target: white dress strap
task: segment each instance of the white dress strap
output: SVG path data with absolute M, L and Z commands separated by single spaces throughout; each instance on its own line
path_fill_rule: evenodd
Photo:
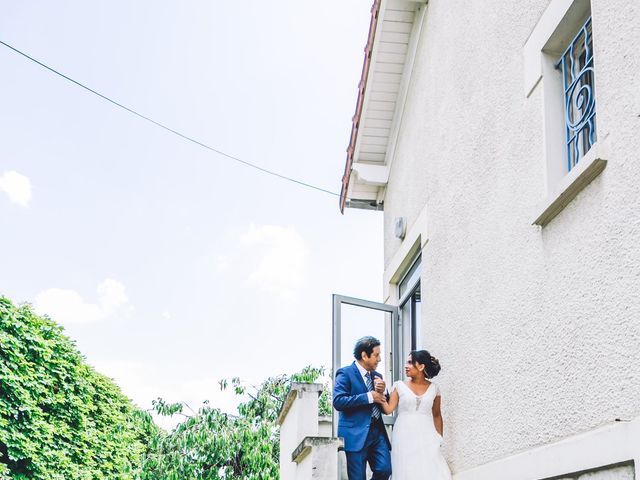
M 438 384 L 434 382 L 432 387 L 430 387 L 435 389 L 435 392 L 434 397 L 437 396 L 441 396 L 441 392 Z

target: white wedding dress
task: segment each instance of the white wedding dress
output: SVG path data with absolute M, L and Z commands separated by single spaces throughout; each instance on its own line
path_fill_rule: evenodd
M 420 396 L 415 395 L 403 380 L 393 383 L 393 389 L 397 390 L 399 395 L 398 414 L 392 433 L 392 480 L 451 480 L 451 474 L 448 466 L 440 450 L 442 438 L 435 429 L 432 408 L 435 397 L 440 394 L 437 384 L 432 383 L 424 394 Z

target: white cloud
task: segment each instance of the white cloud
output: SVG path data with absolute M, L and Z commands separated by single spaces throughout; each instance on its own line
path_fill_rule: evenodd
M 230 263 L 228 256 L 222 255 L 218 255 L 215 260 L 216 270 L 220 273 L 226 272 L 229 269 Z
M 247 280 L 248 284 L 268 293 L 273 293 L 285 298 L 290 297 L 301 283 L 307 266 L 308 250 L 302 237 L 294 228 L 271 225 L 266 225 L 258 227 L 251 225 L 248 231 L 240 236 L 241 244 L 246 248 L 260 249 L 261 254 L 257 266 L 250 274 Z
M 24 207 L 27 207 L 31 199 L 31 183 L 28 177 L 14 171 L 8 171 L 0 175 L 0 192 L 6 193 L 10 201 Z
M 132 309 L 124 285 L 120 282 L 111 278 L 107 278 L 97 286 L 98 303 L 87 303 L 77 291 L 68 289 L 52 288 L 43 291 L 36 295 L 34 302 L 34 309 L 41 314 L 46 314 L 56 321 L 65 324 L 96 322 L 111 317 L 117 314 L 129 317 Z
M 102 283 L 98 285 L 97 290 L 100 304 L 107 315 L 109 315 L 121 307 L 128 303 L 128 298 L 125 287 L 121 282 L 107 277 Z

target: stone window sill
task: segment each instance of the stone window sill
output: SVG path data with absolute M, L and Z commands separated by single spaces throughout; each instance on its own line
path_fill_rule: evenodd
M 602 144 L 596 143 L 592 147 L 574 168 L 561 180 L 554 191 L 552 192 L 537 206 L 535 219 L 532 224 L 544 227 L 556 216 L 590 183 L 603 171 L 606 166 L 607 161 L 603 154 Z

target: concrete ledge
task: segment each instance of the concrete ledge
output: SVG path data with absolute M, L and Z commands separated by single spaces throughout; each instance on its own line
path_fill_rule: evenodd
M 284 401 L 279 413 L 277 420 L 277 425 L 282 425 L 283 422 L 293 403 L 296 398 L 301 398 L 305 392 L 320 395 L 324 388 L 322 384 L 312 383 L 303 383 L 293 382 L 291 387 Z
M 607 161 L 604 157 L 600 143 L 596 143 L 570 172 L 562 180 L 554 192 L 552 192 L 537 208 L 537 213 L 535 219 L 532 224 L 544 227 L 556 216 L 592 181 L 605 169 Z
M 342 438 L 328 437 L 305 437 L 292 454 L 292 462 L 299 463 L 306 458 L 313 448 L 324 447 L 333 447 L 336 451 L 344 445 Z
M 621 421 L 550 444 L 454 474 L 454 480 L 535 480 L 565 477 L 576 473 L 634 461 L 637 468 L 640 463 L 640 418 L 630 421 Z

